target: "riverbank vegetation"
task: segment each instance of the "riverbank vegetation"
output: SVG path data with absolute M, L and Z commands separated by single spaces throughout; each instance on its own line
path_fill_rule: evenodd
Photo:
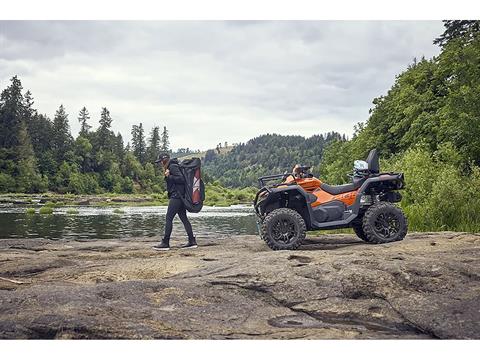
M 443 49 L 437 57 L 413 62 L 406 71 L 397 76 L 395 83 L 386 95 L 375 99 L 371 115 L 366 123 L 357 125 L 355 136 L 349 141 L 335 141 L 325 150 L 320 171 L 325 182 L 342 183 L 347 181 L 347 173 L 352 170 L 352 159 L 364 159 L 370 149 L 377 148 L 381 155 L 381 166 L 384 171 L 401 171 L 405 173 L 406 184 L 401 205 L 407 214 L 411 229 L 421 231 L 453 230 L 458 231 L 480 231 L 480 124 L 480 21 L 447 21 L 445 33 L 435 40 Z

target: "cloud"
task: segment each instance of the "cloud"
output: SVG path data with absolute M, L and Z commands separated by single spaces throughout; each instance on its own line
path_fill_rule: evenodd
M 351 135 L 354 123 L 367 120 L 372 98 L 385 94 L 393 83 L 396 75 L 405 69 L 414 57 L 432 57 L 440 51 L 431 41 L 443 31 L 441 21 L 389 21 L 385 22 L 345 21 L 234 21 L 230 22 L 208 21 L 160 21 L 156 22 L 138 21 L 54 21 L 0 21 L 0 88 L 6 87 L 10 78 L 17 73 L 26 89 L 32 90 L 38 110 L 52 117 L 59 104 L 64 104 L 70 114 L 70 123 L 74 132 L 79 131 L 76 117 L 80 107 L 87 106 L 92 116 L 91 122 L 98 120 L 101 106 L 108 106 L 114 120 L 113 127 L 129 140 L 132 125 L 142 122 L 147 130 L 155 125 L 168 127 L 173 147 L 210 148 L 219 142 L 239 142 L 267 132 L 273 133 L 310 135 L 334 130 Z

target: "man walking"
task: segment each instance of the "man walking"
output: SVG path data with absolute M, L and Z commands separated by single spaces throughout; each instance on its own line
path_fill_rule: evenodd
M 193 234 L 192 227 L 186 213 L 186 209 L 181 198 L 185 193 L 185 179 L 180 171 L 177 159 L 170 159 L 170 155 L 167 153 L 161 153 L 158 157 L 155 163 L 161 163 L 163 166 L 169 201 L 166 217 L 165 230 L 164 236 L 160 244 L 153 247 L 156 250 L 169 250 L 170 246 L 169 243 L 173 225 L 173 219 L 177 213 L 183 224 L 188 235 L 188 243 L 180 247 L 183 248 L 196 248 L 197 246 L 196 240 Z

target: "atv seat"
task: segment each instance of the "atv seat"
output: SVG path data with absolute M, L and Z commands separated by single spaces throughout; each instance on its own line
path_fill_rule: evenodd
M 332 195 L 336 195 L 344 193 L 353 191 L 359 189 L 365 180 L 364 176 L 359 177 L 355 176 L 353 178 L 353 183 L 343 185 L 335 186 L 330 185 L 322 183 L 320 187 L 323 190 Z M 371 176 L 377 175 L 380 171 L 378 154 L 376 149 L 372 149 L 369 154 L 366 160 L 368 167 L 368 171 Z
M 323 183 L 321 184 L 320 188 L 328 193 L 332 195 L 336 195 L 353 191 L 359 188 L 360 188 L 362 182 L 358 181 L 357 182 L 343 185 L 334 186 Z

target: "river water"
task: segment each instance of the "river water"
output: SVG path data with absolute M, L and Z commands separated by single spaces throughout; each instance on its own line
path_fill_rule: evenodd
M 127 239 L 133 237 L 156 237 L 161 238 L 164 229 L 166 206 L 119 207 L 122 213 L 114 213 L 115 208 L 87 206 L 63 207 L 55 208 L 53 214 L 47 215 L 35 214 L 26 214 L 26 207 L 9 205 L 11 206 L 0 206 L 0 238 L 44 238 L 56 240 L 65 239 Z M 224 237 L 231 235 L 250 235 L 257 234 L 254 212 L 252 206 L 211 207 L 205 206 L 199 214 L 188 214 L 195 233 L 198 237 L 215 234 Z M 175 217 L 172 237 L 186 238 L 182 223 Z M 79 214 L 67 214 L 68 209 L 76 209 Z

